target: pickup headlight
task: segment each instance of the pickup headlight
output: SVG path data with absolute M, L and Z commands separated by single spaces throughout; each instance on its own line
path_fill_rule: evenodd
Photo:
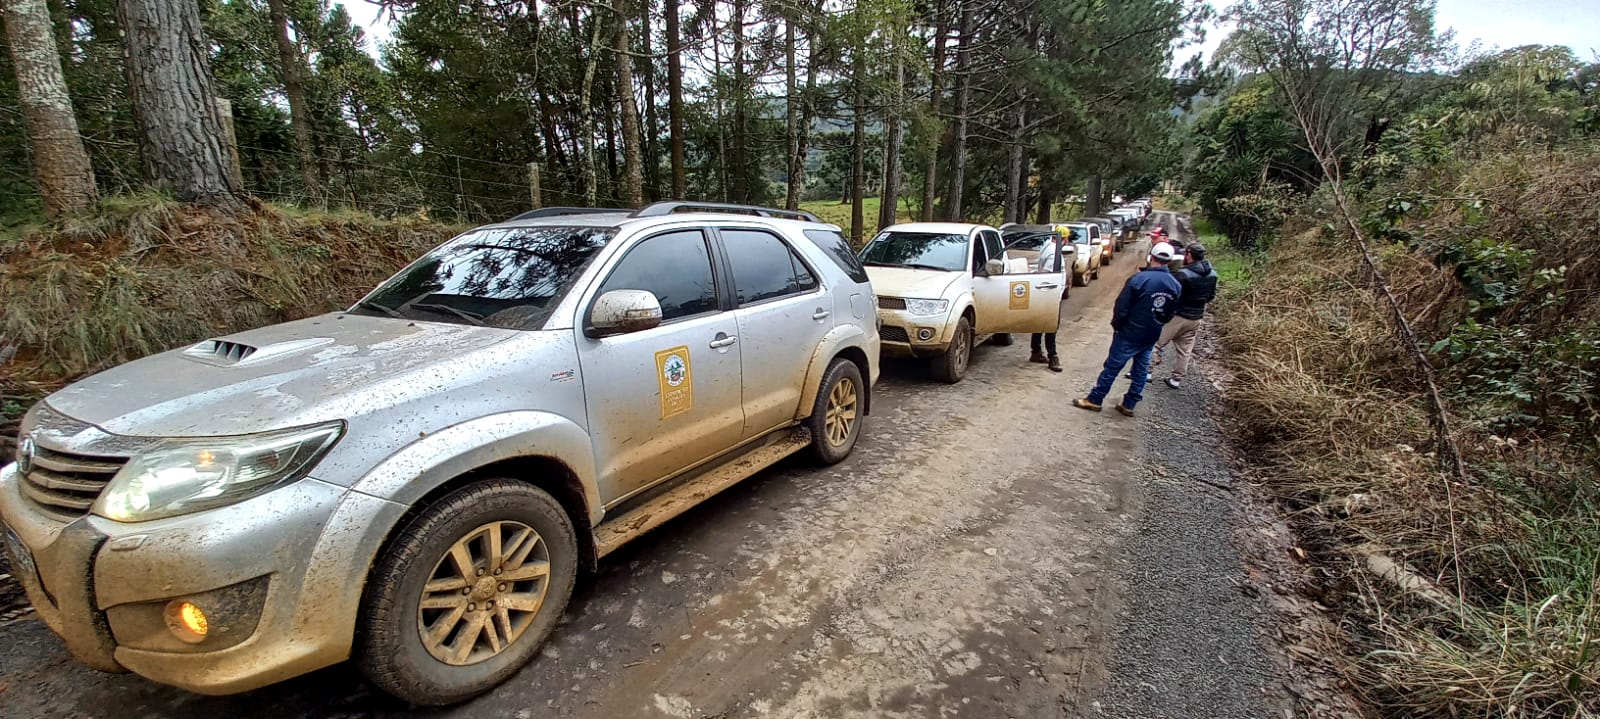
M 113 478 L 93 507 L 94 513 L 115 521 L 138 522 L 180 515 L 231 504 L 303 478 L 342 436 L 344 423 L 331 423 L 249 435 L 208 438 L 164 439 L 132 458 Z
M 909 314 L 917 316 L 929 316 L 946 314 L 949 306 L 948 300 L 925 299 L 906 299 L 906 309 Z

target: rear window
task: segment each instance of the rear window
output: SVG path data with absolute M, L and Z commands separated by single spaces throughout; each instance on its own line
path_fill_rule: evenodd
M 849 242 L 840 231 L 808 229 L 803 234 L 814 243 L 856 283 L 868 283 L 868 277 L 859 259 L 851 249 Z

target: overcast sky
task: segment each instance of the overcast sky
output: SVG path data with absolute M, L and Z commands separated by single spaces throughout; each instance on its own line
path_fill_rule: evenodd
M 1475 41 L 1485 50 L 1509 48 L 1529 44 L 1566 45 L 1574 49 L 1582 60 L 1595 61 L 1600 50 L 1600 0 L 1548 0 L 1544 2 L 1509 0 L 1438 0 L 1436 24 L 1440 29 L 1454 28 L 1459 47 L 1467 50 Z M 379 19 L 380 6 L 363 0 L 334 0 L 346 7 L 355 23 L 364 28 L 371 42 L 369 49 L 376 55 L 378 43 L 389 38 L 388 18 Z M 1202 46 L 1179 49 L 1177 61 L 1181 63 L 1198 49 L 1209 55 L 1226 36 L 1228 27 L 1211 28 Z M 1212 0 L 1219 10 L 1232 4 L 1233 0 Z

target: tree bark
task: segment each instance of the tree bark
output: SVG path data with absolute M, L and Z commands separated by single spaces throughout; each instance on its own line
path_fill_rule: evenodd
M 652 202 L 660 199 L 659 152 L 659 124 L 656 89 L 656 74 L 653 64 L 646 62 L 643 74 L 643 85 L 645 98 L 643 139 L 645 199 Z M 645 0 L 642 7 L 641 40 L 643 57 L 652 57 L 652 16 L 653 0 Z
M 1041 160 L 1041 173 L 1039 187 L 1039 194 L 1036 220 L 1036 224 L 1048 224 L 1052 223 L 1053 205 L 1055 198 L 1055 189 L 1049 173 L 1045 171 L 1044 167 L 1047 163 Z
M 1023 99 L 1019 98 L 1010 113 L 1012 123 L 1012 135 L 1008 151 L 1008 159 L 1005 203 L 1003 211 L 1004 223 L 1020 222 L 1023 200 L 1023 192 L 1025 169 L 1025 149 L 1022 136 L 1025 129 L 1025 105 Z
M 901 108 L 904 77 L 904 68 L 896 45 L 891 42 L 891 51 L 896 53 L 894 82 L 890 87 L 890 100 L 885 114 L 883 178 L 878 225 L 879 229 L 895 224 L 897 219 L 898 196 L 901 179 L 901 159 L 902 129 Z
M 945 4 L 941 3 L 937 7 L 936 34 L 933 52 L 930 86 L 929 115 L 932 122 L 942 125 L 940 109 L 944 92 L 944 69 L 949 28 L 947 21 Z M 934 221 L 937 189 L 937 170 L 945 133 L 940 131 L 938 141 L 928 154 L 925 163 L 922 195 L 921 220 L 927 222 Z
M 669 115 L 671 155 L 672 195 L 674 199 L 684 199 L 686 195 L 685 139 L 683 99 L 682 46 L 678 0 L 665 0 L 664 9 L 667 39 L 669 99 Z
M 232 181 L 221 121 L 215 109 L 215 94 L 208 61 L 208 49 L 195 0 L 117 0 L 118 20 L 124 34 L 128 90 L 135 117 L 138 142 L 148 179 L 158 187 L 171 190 L 179 200 L 238 210 L 242 189 Z
M 962 207 L 966 164 L 966 150 L 971 88 L 971 47 L 973 43 L 972 13 L 969 0 L 962 0 L 959 21 L 959 47 L 957 53 L 957 64 L 956 123 L 952 145 L 952 170 L 945 214 L 947 220 L 958 221 L 964 212 Z
M 595 128 L 592 95 L 599 54 L 603 18 L 598 12 L 592 17 L 593 25 L 580 96 L 580 112 L 581 122 L 577 134 L 582 154 L 581 163 L 585 205 L 592 207 L 598 204 L 598 184 L 594 138 Z
M 864 42 L 860 42 L 854 50 L 853 71 L 853 102 L 854 120 L 852 146 L 853 154 L 851 193 L 851 239 L 858 247 L 864 240 L 865 154 L 865 77 L 866 71 Z
M 288 21 L 282 0 L 267 0 L 269 15 L 273 25 L 282 79 L 289 106 L 297 157 L 306 194 L 313 204 L 319 203 L 321 199 L 321 190 L 315 153 L 312 148 L 313 140 L 308 107 L 301 80 L 302 60 L 288 33 Z
M 745 0 L 732 0 L 731 28 L 733 32 L 732 56 L 734 93 L 733 100 L 732 157 L 729 163 L 731 167 L 732 202 L 748 203 L 750 199 L 747 153 L 747 139 L 745 44 Z
M 818 62 L 816 58 L 818 33 L 813 29 L 808 35 L 808 44 L 806 78 L 801 98 L 797 148 L 796 153 L 799 159 L 796 175 L 793 179 L 798 195 L 803 197 L 806 181 L 806 160 L 808 156 L 810 134 L 815 112 L 814 101 L 818 70 Z M 810 12 L 809 18 L 814 22 L 820 13 L 821 0 L 817 4 L 808 8 Z
M 626 0 L 617 0 L 618 9 L 616 40 L 618 75 L 618 92 L 621 102 L 621 121 L 624 149 L 624 162 L 622 188 L 622 198 L 625 206 L 635 208 L 643 205 L 642 148 L 642 138 L 634 92 L 629 29 L 631 6 Z
M 797 183 L 802 159 L 799 154 L 799 111 L 798 82 L 796 62 L 796 43 L 795 20 L 791 10 L 784 20 L 785 28 L 786 136 L 787 144 L 785 209 L 797 210 L 799 206 L 800 187 Z
M 92 166 L 82 141 L 57 50 L 49 9 L 45 0 L 5 0 L 3 13 L 33 162 L 47 214 L 53 217 L 88 209 L 97 200 L 97 190 Z

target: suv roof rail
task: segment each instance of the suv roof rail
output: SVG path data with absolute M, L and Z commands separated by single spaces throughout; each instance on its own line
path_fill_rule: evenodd
M 625 213 L 629 210 L 617 208 L 562 207 L 546 207 L 523 212 L 509 219 L 513 221 L 550 217 L 591 214 L 610 214 Z
M 815 215 L 806 211 L 782 209 L 740 204 L 711 202 L 677 201 L 664 201 L 653 203 L 632 213 L 632 217 L 651 217 L 662 216 L 682 211 L 702 211 L 744 213 L 765 217 L 777 217 L 821 223 L 820 219 Z

